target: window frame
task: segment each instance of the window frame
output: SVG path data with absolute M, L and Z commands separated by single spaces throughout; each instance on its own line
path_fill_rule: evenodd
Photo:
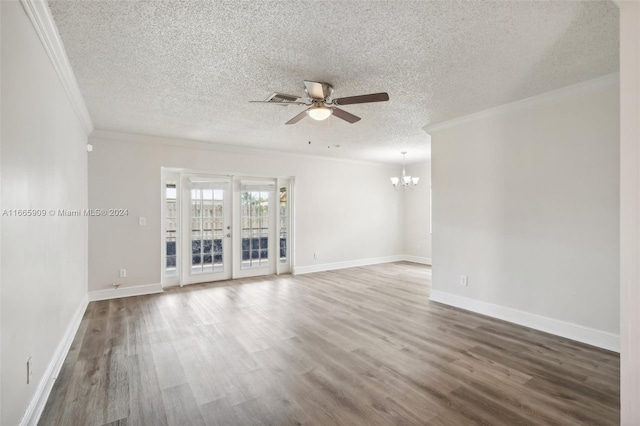
M 161 283 L 163 287 L 174 286 L 180 285 L 181 267 L 182 254 L 181 247 L 181 236 L 182 231 L 181 220 L 181 174 L 179 170 L 163 167 L 161 170 L 161 211 L 162 213 L 160 230 L 161 234 Z M 167 233 L 166 224 L 167 220 L 166 209 L 167 203 L 166 190 L 168 181 L 176 181 L 176 227 L 175 231 L 176 253 L 176 273 L 172 276 L 168 276 L 166 272 L 167 250 L 166 251 L 167 242 L 166 237 Z

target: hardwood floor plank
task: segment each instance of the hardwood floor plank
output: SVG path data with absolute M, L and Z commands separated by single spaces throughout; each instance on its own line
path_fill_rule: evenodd
M 431 268 L 406 262 L 399 262 L 296 276 L 268 276 L 166 289 L 165 293 L 90 303 L 40 420 L 40 425 L 304 425 L 586 425 L 615 425 L 619 423 L 619 354 L 429 301 Z
M 215 360 L 216 353 L 206 351 L 200 343 L 200 338 L 189 337 L 175 342 L 176 351 L 187 380 L 198 405 L 203 405 L 210 402 L 224 398 L 226 394 L 223 388 L 222 382 L 219 378 L 218 370 L 212 361 Z
M 452 406 L 457 411 L 465 414 L 474 419 L 479 418 L 482 423 L 489 424 L 524 425 L 536 426 L 540 424 L 536 420 L 526 417 L 515 412 L 508 407 L 495 400 L 485 397 L 478 392 L 465 386 L 462 386 L 454 391 L 450 396 Z
M 241 424 L 233 408 L 225 398 L 223 398 L 209 402 L 200 406 L 200 411 L 205 422 L 205 424 L 213 426 L 220 426 L 237 425 Z
M 107 403 L 106 422 L 112 422 L 128 418 L 130 413 L 129 376 L 128 360 L 125 346 L 114 346 L 111 351 L 110 362 L 108 366 L 108 380 L 106 384 L 107 390 Z
M 105 424 L 102 426 L 127 426 L 128 423 L 126 418 L 122 418 L 124 419 L 119 419 Z
M 168 424 L 159 384 L 156 375 L 153 357 L 150 351 L 142 351 L 139 353 L 128 357 L 129 378 L 130 412 L 129 423 L 131 424 L 164 426 Z
M 73 376 L 65 405 L 62 415 L 58 424 L 64 425 L 68 424 L 101 425 L 106 423 L 106 409 L 104 388 L 104 384 L 107 379 L 107 358 L 103 356 L 98 357 L 84 358 L 78 359 L 74 369 Z M 68 398 L 71 394 L 75 398 Z
M 550 396 L 557 401 L 570 402 L 575 409 L 571 411 L 574 417 L 588 424 L 618 424 L 619 420 L 617 417 L 619 413 L 619 401 L 611 402 L 597 400 L 597 395 L 601 395 L 600 391 L 594 398 L 593 393 L 594 390 L 583 387 L 574 388 L 575 383 L 568 383 L 564 384 L 556 382 L 551 382 L 546 379 L 534 377 L 526 384 L 526 388 L 538 390 Z M 588 395 L 583 394 L 582 391 L 588 391 Z
M 83 319 L 73 340 L 66 358 L 52 389 L 49 399 L 44 409 L 39 422 L 40 425 L 51 425 L 60 424 L 67 400 L 66 395 L 72 387 L 70 385 L 73 380 L 74 367 L 77 363 L 78 357 L 88 323 L 88 319 Z
M 162 390 L 162 399 L 167 418 L 167 423 L 171 426 L 190 425 L 195 426 L 206 425 L 190 388 L 187 384 L 182 384 Z
M 183 384 L 187 383 L 187 379 L 172 341 L 167 341 L 150 344 L 150 352 L 152 353 L 159 386 L 161 390 L 174 387 Z
M 563 426 L 578 425 L 582 424 L 571 414 L 566 412 L 566 407 L 562 407 L 544 393 L 539 392 L 525 391 L 525 386 L 515 383 L 503 383 L 501 387 L 490 386 L 480 381 L 469 380 L 466 384 L 470 388 L 478 392 L 482 395 L 505 406 L 540 425 L 554 425 Z
M 302 408 L 296 403 L 296 399 L 289 394 L 283 389 L 274 389 L 264 394 L 261 398 L 263 402 L 269 409 L 271 414 L 271 418 L 276 425 L 292 425 L 313 424 L 312 419 L 308 417 Z

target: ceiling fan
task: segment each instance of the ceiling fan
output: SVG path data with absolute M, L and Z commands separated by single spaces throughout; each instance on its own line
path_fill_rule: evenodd
M 390 96 L 385 92 L 355 96 L 332 99 L 333 88 L 329 83 L 309 81 L 304 80 L 306 98 L 294 95 L 290 95 L 281 93 L 274 93 L 263 101 L 251 101 L 249 102 L 274 104 L 283 106 L 292 105 L 305 105 L 309 107 L 285 123 L 286 125 L 295 124 L 307 115 L 313 119 L 318 120 L 324 120 L 333 115 L 350 123 L 354 123 L 360 120 L 361 118 L 339 108 L 337 106 L 365 103 L 388 101 Z

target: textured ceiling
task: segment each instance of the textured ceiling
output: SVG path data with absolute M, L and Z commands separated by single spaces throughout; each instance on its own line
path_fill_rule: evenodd
M 72 1 L 50 1 L 50 7 L 96 128 L 383 162 L 401 162 L 400 151 L 408 151 L 407 164 L 429 157 L 429 140 L 422 127 L 618 71 L 618 9 L 612 1 L 515 1 L 511 2 L 465 1 Z M 388 91 L 390 102 L 342 107 L 363 119 L 354 125 L 332 117 L 320 123 L 307 118 L 289 127 L 283 124 L 305 107 L 250 104 L 248 100 L 263 100 L 274 91 L 303 95 L 303 79 L 330 82 L 335 88 L 334 97 Z

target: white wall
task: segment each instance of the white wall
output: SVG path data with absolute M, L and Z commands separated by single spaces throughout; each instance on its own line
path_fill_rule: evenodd
M 620 230 L 621 246 L 621 285 L 620 289 L 621 305 L 621 425 L 640 425 L 640 346 L 640 161 L 640 3 L 633 1 L 620 1 L 620 71 L 621 153 L 621 226 Z
M 2 343 L 1 353 L 2 425 L 14 425 L 20 422 L 32 399 L 45 384 L 46 374 L 73 319 L 86 298 L 87 286 L 87 220 L 83 218 L 63 218 L 49 216 L 33 218 L 2 216 L 2 250 L 1 268 L 2 284 L 1 327 Z M 2 2 L 1 18 L 1 141 L 1 196 L 3 209 L 80 209 L 87 207 L 87 183 L 86 134 L 38 37 L 19 2 Z M 30 355 L 32 359 L 34 372 L 31 384 L 26 385 L 26 361 Z
M 0 312 L 0 423 L 3 419 L 2 402 L 2 377 L 1 373 L 2 359 L 2 316 Z M 0 212 L 2 211 L 3 207 L 1 192 L 2 184 L 2 174 L 1 172 L 2 158 L 2 103 L 0 97 Z M 2 224 L 0 219 L 0 267 L 1 269 L 2 249 Z M 0 309 L 2 306 L 2 274 L 0 268 Z M 0 66 L 0 96 L 2 96 L 1 92 L 2 72 L 2 67 Z M 0 27 L 0 51 L 1 53 L 2 39 L 2 32 Z M 2 22 L 2 6 L 0 3 L 0 25 Z M 2 64 L 2 59 L 0 56 L 0 65 Z
M 416 176 L 420 178 L 418 187 L 404 192 L 404 252 L 410 259 L 431 264 L 430 199 L 431 169 L 431 161 L 415 164 L 406 167 L 407 174 L 411 176 Z
M 433 230 L 433 291 L 438 299 L 513 320 L 580 340 L 615 349 L 618 343 L 619 319 L 619 92 L 617 75 L 612 75 L 432 128 Z M 468 288 L 460 285 L 460 275 L 468 275 Z
M 123 287 L 160 283 L 161 167 L 176 167 L 225 174 L 247 174 L 277 177 L 295 176 L 295 268 L 402 255 L 403 249 L 402 227 L 403 223 L 401 194 L 395 192 L 388 181 L 398 167 L 332 159 L 314 158 L 297 155 L 218 146 L 213 150 L 209 144 L 102 132 L 94 132 L 90 139 L 95 151 L 89 156 L 89 203 L 91 208 L 128 208 L 131 216 L 123 218 L 91 218 L 89 224 L 89 290 L 107 290 L 115 280 L 121 282 Z M 126 267 L 129 276 L 125 279 L 118 279 L 118 270 Z M 147 226 L 138 226 L 139 216 L 147 217 Z M 314 261 L 313 252 L 319 253 Z

